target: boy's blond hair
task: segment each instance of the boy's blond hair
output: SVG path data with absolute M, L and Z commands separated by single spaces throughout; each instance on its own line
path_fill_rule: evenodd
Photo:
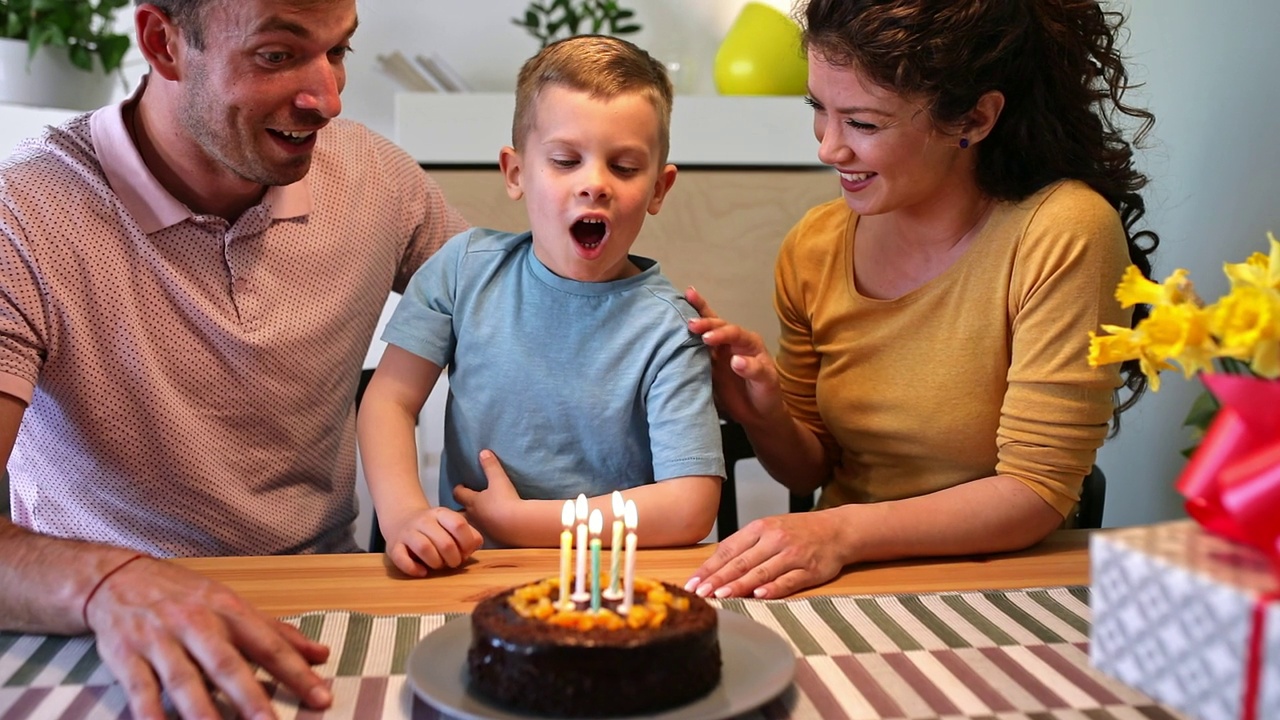
M 659 116 L 660 164 L 665 164 L 669 149 L 671 112 L 674 91 L 664 65 L 636 45 L 618 38 L 600 35 L 581 35 L 563 39 L 549 45 L 523 64 L 518 77 L 512 133 L 512 146 L 518 151 L 522 149 L 523 141 L 534 128 L 536 101 L 544 88 L 556 86 L 587 93 L 594 98 L 610 99 L 626 93 L 639 93 L 651 102 Z

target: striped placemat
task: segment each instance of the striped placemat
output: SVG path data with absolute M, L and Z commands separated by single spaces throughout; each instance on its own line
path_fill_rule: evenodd
M 771 719 L 904 719 L 959 718 L 1051 720 L 1173 720 L 1183 717 L 1092 668 L 1088 663 L 1089 595 L 1085 586 L 1016 591 L 825 597 L 785 601 L 717 600 L 721 608 L 746 615 L 786 637 L 797 656 L 796 682 L 779 697 L 745 717 Z M 304 720 L 433 720 L 444 716 L 414 695 L 404 676 L 406 659 L 418 640 L 458 615 L 373 616 L 349 612 L 324 612 L 289 618 L 308 635 L 331 646 L 330 660 L 316 670 L 331 680 L 336 703 L 324 713 L 300 709 L 288 693 L 268 682 L 280 718 Z M 124 696 L 103 668 L 90 639 L 0 634 L 0 720 L 128 718 Z

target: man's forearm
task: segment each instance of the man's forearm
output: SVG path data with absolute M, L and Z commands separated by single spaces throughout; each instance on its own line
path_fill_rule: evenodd
M 8 519 L 0 518 L 0 630 L 72 635 L 87 631 L 82 616 L 82 607 L 87 596 L 104 574 L 137 553 L 121 548 L 43 536 L 15 526 Z

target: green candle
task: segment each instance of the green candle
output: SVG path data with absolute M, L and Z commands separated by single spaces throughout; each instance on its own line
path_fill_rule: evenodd
M 601 605 L 601 582 L 600 565 L 601 541 L 599 536 L 603 525 L 602 513 L 597 509 L 591 512 L 588 524 L 591 536 L 590 544 L 591 566 L 591 590 L 590 607 L 592 612 L 599 612 Z

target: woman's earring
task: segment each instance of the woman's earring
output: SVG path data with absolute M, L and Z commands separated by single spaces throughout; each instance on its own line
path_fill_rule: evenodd
M 964 149 L 968 149 L 970 145 L 970 140 L 966 137 L 962 137 L 959 141 L 959 146 L 962 150 Z

